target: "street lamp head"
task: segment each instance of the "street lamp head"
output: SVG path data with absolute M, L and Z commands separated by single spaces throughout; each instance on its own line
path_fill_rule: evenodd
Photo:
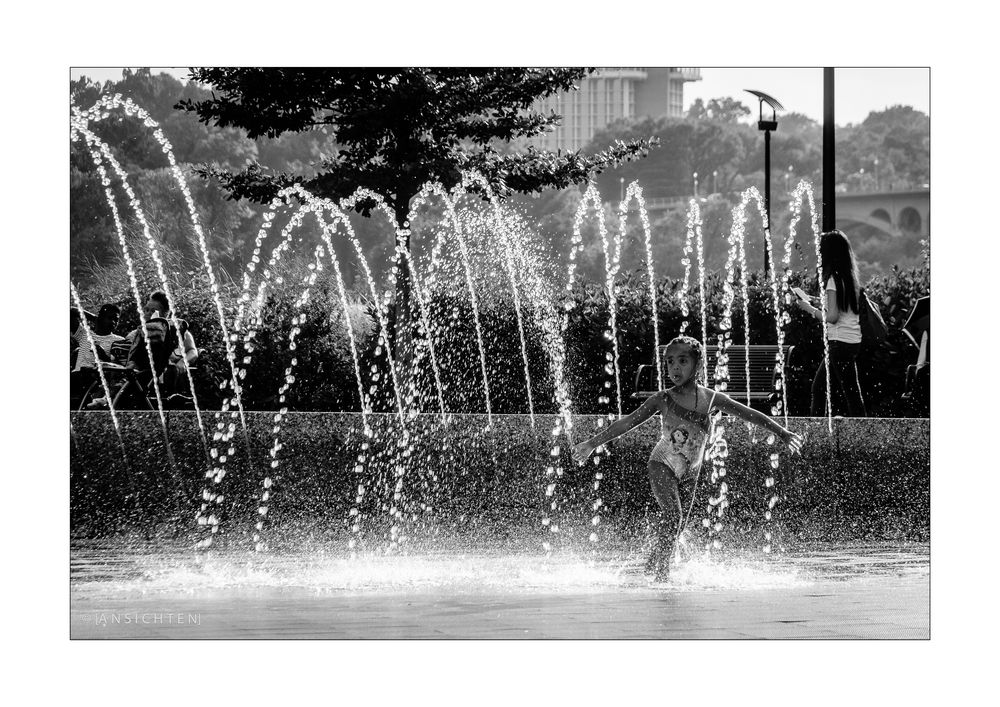
M 763 92 L 749 89 L 744 89 L 759 99 L 759 114 L 758 129 L 766 131 L 772 131 L 777 129 L 777 110 L 784 110 L 782 104 L 775 98 Z M 763 117 L 763 106 L 765 102 L 772 110 L 772 119 L 766 122 Z

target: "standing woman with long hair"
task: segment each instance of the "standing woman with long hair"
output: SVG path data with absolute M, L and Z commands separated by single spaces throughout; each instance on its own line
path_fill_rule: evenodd
M 845 400 L 848 415 L 852 417 L 865 417 L 866 411 L 857 372 L 856 362 L 862 339 L 859 315 L 860 288 L 857 262 L 851 245 L 845 234 L 838 229 L 821 234 L 820 247 L 823 287 L 826 299 L 826 332 L 829 346 L 831 398 Z M 811 416 L 825 416 L 826 388 L 826 370 L 821 362 L 813 380 L 811 394 Z M 796 305 L 818 319 L 822 319 L 822 310 L 806 300 L 798 299 Z

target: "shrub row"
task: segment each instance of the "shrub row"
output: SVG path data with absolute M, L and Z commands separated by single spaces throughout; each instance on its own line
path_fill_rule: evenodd
M 243 381 L 245 407 L 250 410 L 279 408 L 278 393 L 293 358 L 295 379 L 286 406 L 300 411 L 360 410 L 359 392 L 338 288 L 329 271 L 319 274 L 307 302 L 299 309 L 308 263 L 292 259 L 274 268 L 251 361 Z M 929 271 L 925 268 L 907 270 L 895 269 L 864 284 L 872 300 L 879 304 L 891 332 L 885 345 L 865 348 L 859 360 L 859 372 L 870 415 L 890 417 L 915 414 L 901 399 L 906 368 L 918 353 L 901 328 L 916 299 L 929 294 Z M 607 336 L 609 299 L 605 286 L 581 282 L 556 305 L 558 313 L 565 312 L 566 374 L 576 413 L 609 412 L 614 406 L 613 386 L 607 403 L 598 402 L 608 393 L 606 365 L 612 345 Z M 468 298 L 441 293 L 431 299 L 428 315 L 435 331 L 435 353 L 447 408 L 457 412 L 483 412 L 486 404 L 476 330 Z M 203 353 L 196 378 L 200 404 L 210 408 L 222 402 L 218 384 L 230 375 L 217 309 L 204 267 L 171 259 L 169 253 L 164 259 L 177 314 L 187 320 Z M 521 338 L 509 295 L 480 293 L 480 328 L 486 353 L 491 406 L 494 413 L 528 412 Z M 637 368 L 653 361 L 652 301 L 644 271 L 624 273 L 616 283 L 617 326 L 624 411 L 638 404 L 630 397 Z M 350 292 L 347 312 L 354 327 L 364 391 L 372 391 L 374 409 L 391 410 L 396 405 L 374 302 L 360 293 Z M 823 352 L 819 323 L 792 307 L 784 342 L 796 346 L 788 381 L 790 414 L 808 413 L 810 380 Z M 138 316 L 124 265 L 95 269 L 92 286 L 83 293 L 85 305 L 96 308 L 107 301 L 122 306 L 122 332 L 138 325 Z M 525 346 L 536 412 L 555 412 L 549 354 L 536 322 L 527 321 Z M 750 343 L 774 344 L 776 336 L 770 288 L 759 272 L 748 274 Z M 706 275 L 707 332 L 702 332 L 700 306 L 695 288 L 688 292 L 688 334 L 715 344 L 722 311 L 723 274 Z M 683 317 L 678 296 L 683 283 L 671 277 L 656 280 L 657 324 L 661 344 L 678 334 Z M 439 402 L 427 352 L 418 367 L 397 366 L 396 376 L 403 386 L 413 385 L 424 409 L 435 410 Z M 150 260 L 136 255 L 136 275 L 143 297 L 161 283 Z M 234 282 L 219 283 L 219 295 L 229 323 L 235 314 L 241 290 Z M 733 343 L 744 342 L 743 302 L 738 287 L 733 309 Z M 814 274 L 793 272 L 791 282 L 809 291 L 818 291 Z M 303 314 L 293 352 L 288 345 L 294 315 Z M 238 361 L 248 354 L 238 346 Z

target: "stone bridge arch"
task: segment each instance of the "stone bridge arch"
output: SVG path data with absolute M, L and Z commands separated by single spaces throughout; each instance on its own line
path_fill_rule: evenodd
M 904 191 L 842 193 L 837 195 L 836 209 L 838 227 L 849 227 L 853 224 L 865 224 L 894 237 L 905 235 L 926 238 L 930 237 L 929 188 Z

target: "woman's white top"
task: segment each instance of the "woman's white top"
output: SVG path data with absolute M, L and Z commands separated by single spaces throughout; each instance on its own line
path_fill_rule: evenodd
M 827 340 L 834 340 L 852 344 L 861 344 L 862 338 L 859 315 L 849 309 L 839 311 L 839 317 L 836 323 L 827 323 Z M 832 291 L 835 293 L 835 301 L 837 288 L 834 280 L 831 276 L 826 282 L 826 292 Z

